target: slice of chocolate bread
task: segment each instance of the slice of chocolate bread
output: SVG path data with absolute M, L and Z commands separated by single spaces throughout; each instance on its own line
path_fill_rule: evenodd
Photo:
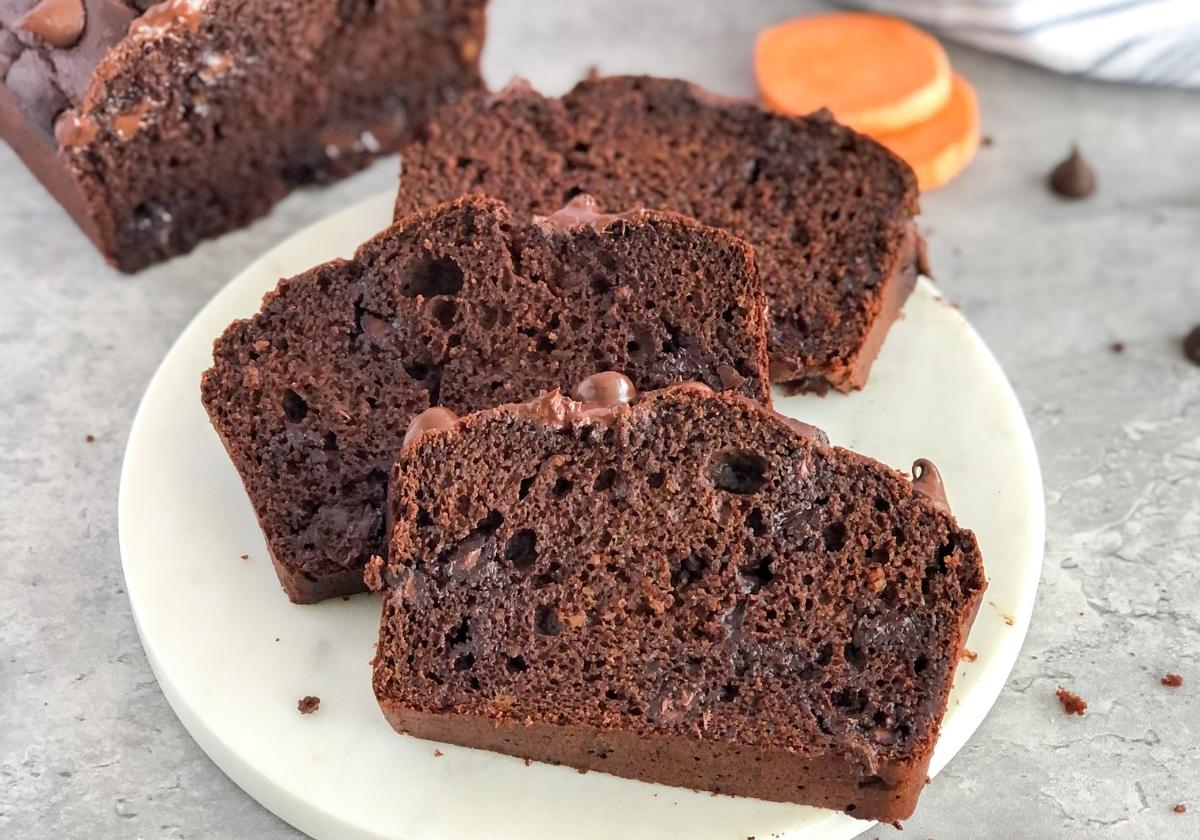
M 405 219 L 362 246 L 352 260 L 330 262 L 280 284 L 252 319 L 234 322 L 214 346 L 215 365 L 203 375 L 202 399 L 247 488 L 284 588 L 293 601 L 306 602 L 363 590 L 362 569 L 369 556 L 385 551 L 384 514 L 387 478 L 411 418 L 433 404 L 464 412 L 533 396 L 607 366 L 624 371 L 641 387 L 653 388 L 692 378 L 763 401 L 769 400 L 765 343 L 765 301 L 750 247 L 728 235 L 674 214 L 640 211 L 619 215 L 597 215 L 583 198 L 550 219 L 521 224 L 497 201 L 471 197 Z
M 483 0 L 93 0 L 0 0 L 0 133 L 113 264 L 127 272 L 190 249 L 201 240 L 242 225 L 262 214 L 296 185 L 342 177 L 366 164 L 375 154 L 392 150 L 436 107 L 479 85 L 478 60 L 484 30 Z
M 473 191 L 505 199 L 520 218 L 550 212 L 579 191 L 594 195 L 602 204 L 670 209 L 728 230 L 754 245 L 771 306 L 770 348 L 773 380 L 810 390 L 861 388 L 887 331 L 916 281 L 922 246 L 913 222 L 918 191 L 911 168 L 876 142 L 836 123 L 824 113 L 800 118 L 773 115 L 752 104 L 720 99 L 685 82 L 641 77 L 618 77 L 585 80 L 561 99 L 548 99 L 522 84 L 497 95 L 478 93 L 440 111 L 421 138 L 403 150 L 403 171 L 396 207 L 398 216 Z
M 862 818 L 894 820 L 909 816 L 923 787 L 958 658 L 986 582 L 976 539 L 951 516 L 931 463 L 914 482 L 871 459 L 828 445 L 822 434 L 740 397 L 713 393 L 702 386 L 676 386 L 636 399 L 608 373 L 584 382 L 579 403 L 553 391 L 529 403 L 503 406 L 456 420 L 444 414 L 419 417 L 391 476 L 389 559 L 372 559 L 367 580 L 386 594 L 374 672 L 374 691 L 394 728 L 417 736 L 656 782 L 838 809 Z

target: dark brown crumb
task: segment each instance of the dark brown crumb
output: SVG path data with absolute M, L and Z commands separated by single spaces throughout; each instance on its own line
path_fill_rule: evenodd
M 899 831 L 904 831 L 903 827 L 900 821 L 896 820 L 891 823 L 892 827 Z
M 320 697 L 310 695 L 302 698 L 298 701 L 298 709 L 301 714 L 308 715 L 313 713 L 318 710 L 320 703 Z
M 90 434 L 87 434 L 85 439 L 87 443 L 94 443 L 96 439 L 94 435 Z
M 1088 705 L 1083 699 L 1076 694 L 1059 685 L 1056 692 L 1057 696 L 1063 707 L 1066 714 L 1084 715 Z
M 981 142 L 982 146 L 986 147 L 990 147 L 994 145 L 994 138 L 990 135 L 982 135 Z
M 581 775 L 586 775 L 589 771 L 585 768 L 576 768 L 577 772 Z
M 1006 614 L 1002 617 L 1004 621 L 1007 626 L 1014 626 L 1016 620 L 1012 616 Z
M 969 662 L 973 662 L 977 660 L 978 654 L 970 649 L 964 648 L 962 655 L 963 659 Z
M 1183 343 L 1183 348 L 1185 356 L 1194 364 L 1200 365 L 1200 325 L 1196 325 L 1186 336 Z
M 1161 684 L 1165 686 L 1176 688 L 1182 686 L 1183 682 L 1183 679 L 1181 675 L 1173 673 L 1166 673 L 1161 679 Z
M 1125 343 L 1120 341 L 1114 341 L 1110 346 L 1111 352 L 1119 354 L 1124 352 L 1126 348 Z
M 241 556 L 240 554 L 240 559 L 245 560 L 249 559 L 249 555 L 247 554 L 242 554 Z
M 532 765 L 532 759 L 528 758 L 524 758 L 523 761 L 524 765 L 527 767 Z
M 1186 803 L 1179 803 L 1174 806 L 1172 810 L 1175 814 L 1181 814 L 1185 813 L 1188 809 Z
M 437 758 L 443 757 L 444 753 L 443 753 L 438 749 L 435 748 L 433 751 L 433 755 L 436 759 Z

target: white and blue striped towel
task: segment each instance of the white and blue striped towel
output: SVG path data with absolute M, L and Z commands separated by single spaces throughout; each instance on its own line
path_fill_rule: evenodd
M 843 0 L 842 4 L 908 18 L 946 37 L 1049 67 L 1057 71 L 1108 80 L 1200 88 L 1200 0 Z

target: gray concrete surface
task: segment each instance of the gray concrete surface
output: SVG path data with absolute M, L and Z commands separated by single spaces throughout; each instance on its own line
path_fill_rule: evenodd
M 1008 372 L 1029 415 L 1045 473 L 1049 520 L 1045 569 L 1031 632 L 1008 686 L 978 734 L 928 789 L 902 836 L 884 826 L 865 838 L 1200 838 L 1200 369 L 1183 361 L 1179 339 L 1200 317 L 1200 93 L 1111 87 L 1065 78 L 958 48 L 952 59 L 979 88 L 987 133 L 994 141 L 961 179 L 925 199 L 922 220 L 939 280 L 988 341 Z M 261 223 L 130 279 L 109 271 L 8 150 L 0 147 L 0 660 L 0 837 L 13 838 L 292 838 L 298 834 L 234 787 L 189 739 L 156 687 L 133 627 L 120 569 L 114 513 L 124 441 L 140 395 L 160 358 L 192 314 L 234 273 L 287 234 L 393 182 L 394 160 L 332 189 L 295 194 Z M 688 76 L 730 94 L 752 93 L 749 52 L 755 29 L 812 5 L 792 2 L 498 2 L 485 61 L 492 82 L 518 71 L 543 82 L 568 72 L 635 70 Z M 1072 141 L 1078 141 L 1099 170 L 1101 191 L 1090 201 L 1070 205 L 1045 193 L 1041 178 Z M 1090 704 L 1086 717 L 1066 717 L 1053 696 L 1059 683 L 1079 692 Z M 1173 691 L 1158 684 L 1164 671 L 1182 672 L 1186 685 Z

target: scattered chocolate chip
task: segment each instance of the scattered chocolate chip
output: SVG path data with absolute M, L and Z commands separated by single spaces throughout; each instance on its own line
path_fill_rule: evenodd
M 1166 673 L 1161 679 L 1161 684 L 1169 687 L 1176 688 L 1182 686 L 1183 682 L 1183 679 L 1181 675 L 1173 673 Z
M 1119 354 L 1125 351 L 1126 347 L 1125 343 L 1120 341 L 1116 341 L 1111 344 L 1110 347 L 1111 352 Z
M 1063 707 L 1066 714 L 1071 715 L 1084 715 L 1088 705 L 1083 699 L 1076 694 L 1061 686 L 1057 688 L 1056 694 Z
M 1188 809 L 1186 803 L 1180 803 L 1175 805 L 1172 809 L 1173 813 L 1180 814 L 1186 813 Z
M 1200 325 L 1197 325 L 1188 333 L 1183 342 L 1183 348 L 1185 356 L 1194 364 L 1200 365 Z
M 1096 190 L 1096 177 L 1094 171 L 1081 155 L 1077 146 L 1072 146 L 1071 154 L 1052 170 L 1048 178 L 1049 187 L 1057 194 L 1065 198 L 1076 200 L 1090 196 Z
M 88 433 L 85 438 L 87 443 L 94 443 L 96 439 L 94 435 Z
M 298 701 L 298 709 L 301 714 L 308 715 L 313 713 L 318 710 L 320 703 L 320 697 L 310 695 L 302 698 Z

